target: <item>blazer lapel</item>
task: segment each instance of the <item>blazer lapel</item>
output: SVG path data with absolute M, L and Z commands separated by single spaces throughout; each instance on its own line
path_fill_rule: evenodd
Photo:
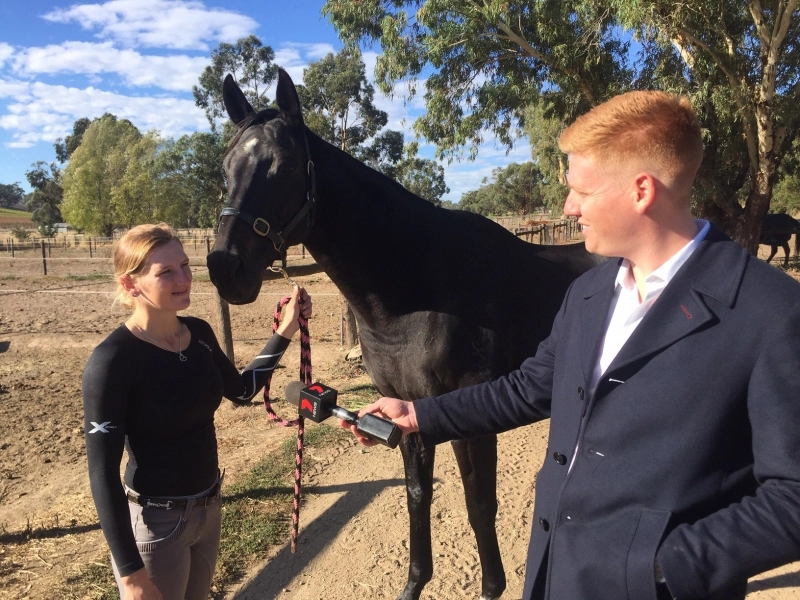
M 581 361 L 586 384 L 591 380 L 601 341 L 605 333 L 606 323 L 614 293 L 614 283 L 622 259 L 610 260 L 599 269 L 591 285 L 587 287 L 581 312 L 581 333 L 582 337 L 581 350 Z
M 704 326 L 716 317 L 703 300 L 704 295 L 711 296 L 732 307 L 743 274 L 747 256 L 743 250 L 712 225 L 711 230 L 692 255 L 677 273 L 609 366 L 608 373 L 643 357 L 657 352 Z

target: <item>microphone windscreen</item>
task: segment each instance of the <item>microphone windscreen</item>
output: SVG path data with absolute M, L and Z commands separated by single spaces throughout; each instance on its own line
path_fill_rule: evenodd
M 287 384 L 285 391 L 285 398 L 289 403 L 299 407 L 300 391 L 306 387 L 304 383 L 300 381 L 292 381 Z

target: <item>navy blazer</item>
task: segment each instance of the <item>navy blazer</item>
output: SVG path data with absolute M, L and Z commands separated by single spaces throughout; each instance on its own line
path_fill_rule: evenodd
M 800 283 L 752 256 L 712 225 L 708 234 L 677 273 L 607 369 L 592 394 L 588 388 L 604 331 L 620 261 L 610 261 L 582 275 L 570 288 L 548 338 L 518 370 L 503 378 L 414 403 L 424 444 L 500 432 L 550 417 L 551 421 L 548 453 L 536 481 L 536 496 L 523 599 L 530 600 L 536 577 L 547 577 L 544 597 L 553 600 L 655 600 L 654 559 L 658 560 L 673 596 L 679 599 L 744 598 L 748 577 L 800 558 Z

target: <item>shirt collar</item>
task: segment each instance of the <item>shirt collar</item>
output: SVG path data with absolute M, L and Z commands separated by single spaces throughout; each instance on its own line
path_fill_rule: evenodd
M 669 282 L 688 259 L 700 243 L 706 236 L 710 228 L 710 222 L 703 219 L 694 219 L 700 229 L 696 236 L 663 264 L 646 277 L 645 282 L 661 281 L 665 284 Z M 627 259 L 623 259 L 615 280 L 615 289 L 620 286 L 630 291 L 635 287 L 635 283 L 630 263 Z

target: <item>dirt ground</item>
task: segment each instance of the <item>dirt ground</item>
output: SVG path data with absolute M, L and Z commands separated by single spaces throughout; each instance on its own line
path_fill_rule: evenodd
M 67 598 L 68 579 L 91 565 L 107 563 L 107 552 L 89 491 L 83 438 L 80 376 L 94 346 L 127 317 L 124 309 L 111 307 L 112 285 L 108 261 L 54 261 L 48 277 L 41 276 L 41 262 L 12 259 L 3 252 L 0 256 L 0 599 Z M 365 449 L 348 440 L 312 453 L 305 479 L 306 498 L 301 517 L 301 544 L 293 556 L 286 545 L 271 552 L 228 597 L 239 599 L 335 600 L 394 598 L 404 585 L 407 570 L 408 528 L 400 453 L 382 447 Z M 422 596 L 427 600 L 477 598 L 480 593 L 480 567 L 472 533 L 468 524 L 457 467 L 450 446 L 442 446 L 437 453 L 435 493 L 432 511 L 435 574 Z M 498 530 L 508 581 L 507 599 L 520 598 L 534 493 L 533 479 L 546 449 L 547 422 L 500 437 Z M 268 424 L 262 405 L 233 409 L 226 402 L 217 414 L 220 460 L 233 479 L 295 432 Z M 298 278 L 314 298 L 315 316 L 310 323 L 314 378 L 338 387 L 345 385 L 344 350 L 339 345 L 338 292 L 324 273 Z M 231 308 L 237 362 L 241 368 L 263 346 L 276 300 L 290 291 L 285 281 L 267 282 L 256 304 Z M 800 562 L 760 576 L 751 582 L 749 599 L 800 600 Z M 216 312 L 202 257 L 191 261 L 196 276 L 190 313 L 216 324 Z M 299 349 L 294 341 L 273 381 L 273 397 L 281 397 L 285 383 L 298 377 Z M 43 534 L 24 544 L 16 534 L 30 527 Z

